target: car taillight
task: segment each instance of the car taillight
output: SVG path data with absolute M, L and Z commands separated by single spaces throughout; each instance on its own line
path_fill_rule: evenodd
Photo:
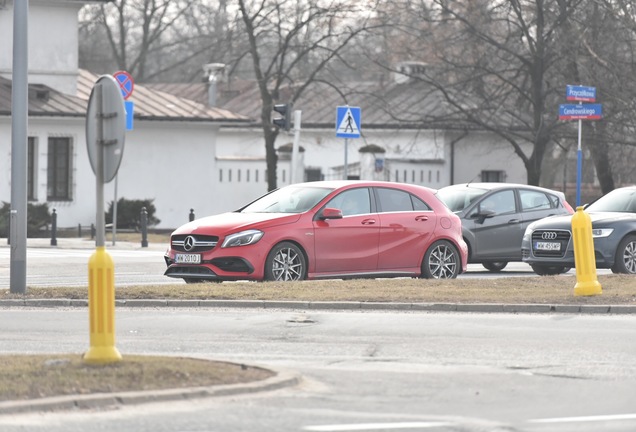
M 574 214 L 574 210 L 569 203 L 565 200 L 562 201 L 563 206 L 567 209 L 570 214 Z

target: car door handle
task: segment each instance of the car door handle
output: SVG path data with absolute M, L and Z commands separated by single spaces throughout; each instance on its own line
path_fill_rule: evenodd
M 416 216 L 415 219 L 417 221 L 427 221 L 429 219 L 428 216 L 423 215 L 421 216 Z
M 520 220 L 518 219 L 512 219 L 508 221 L 508 224 L 515 224 L 520 223 Z
M 372 225 L 376 223 L 377 222 L 373 219 L 366 219 L 361 222 L 364 225 Z

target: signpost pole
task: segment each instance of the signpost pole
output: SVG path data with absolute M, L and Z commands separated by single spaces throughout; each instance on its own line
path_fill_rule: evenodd
M 576 207 L 580 206 L 581 193 L 582 171 L 582 147 L 581 143 L 582 137 L 582 121 L 580 118 L 578 121 L 578 136 L 577 159 L 577 178 L 576 201 Z
M 344 155 L 344 180 L 347 180 L 348 178 L 348 138 L 345 138 Z
M 114 263 L 110 255 L 106 252 L 105 243 L 104 184 L 116 176 L 122 154 L 125 135 L 125 115 L 123 99 L 115 80 L 109 76 L 101 76 L 95 84 L 88 102 L 86 131 L 89 159 L 96 177 L 96 249 L 89 259 L 88 268 L 88 292 L 90 347 L 83 356 L 84 363 L 103 364 L 121 361 L 122 357 L 115 345 L 115 311 Z

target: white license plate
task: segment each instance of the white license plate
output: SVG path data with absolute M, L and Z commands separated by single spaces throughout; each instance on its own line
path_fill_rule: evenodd
M 175 263 L 196 264 L 200 264 L 201 262 L 201 255 L 199 254 L 176 254 L 175 257 Z
M 561 247 L 561 246 L 560 242 L 535 242 L 535 250 L 550 251 L 560 251 Z

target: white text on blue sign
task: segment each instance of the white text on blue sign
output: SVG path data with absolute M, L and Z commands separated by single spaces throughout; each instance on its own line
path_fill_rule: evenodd
M 596 99 L 596 87 L 581 86 L 577 86 L 569 85 L 566 88 L 566 99 L 571 101 L 594 102 Z
M 562 104 L 559 109 L 559 120 L 598 120 L 602 118 L 602 104 Z

